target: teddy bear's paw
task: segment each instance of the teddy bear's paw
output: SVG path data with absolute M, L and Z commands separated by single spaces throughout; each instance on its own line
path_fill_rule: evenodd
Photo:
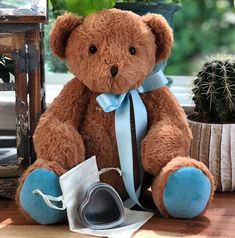
M 45 169 L 36 169 L 29 174 L 24 183 L 20 192 L 19 199 L 20 205 L 24 210 L 32 219 L 41 224 L 52 224 L 57 223 L 63 220 L 66 214 L 66 210 L 56 210 L 51 208 L 47 206 L 42 197 L 37 194 L 33 194 L 33 191 L 37 189 L 41 190 L 45 194 L 57 197 L 62 194 L 59 182 L 59 176 L 55 174 L 55 172 Z M 61 202 L 52 202 L 56 205 L 61 207 Z
M 206 207 L 210 197 L 211 185 L 209 178 L 199 169 L 192 167 L 185 167 L 180 169 L 179 169 L 174 172 L 169 176 L 163 195 L 163 202 L 166 209 L 171 216 L 178 218 L 191 218 L 195 217 L 199 215 L 204 211 Z

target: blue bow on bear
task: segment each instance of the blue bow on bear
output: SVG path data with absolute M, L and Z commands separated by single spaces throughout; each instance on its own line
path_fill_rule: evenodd
M 104 112 L 110 112 L 115 111 L 115 128 L 120 164 L 123 176 L 123 181 L 126 189 L 130 198 L 124 202 L 125 207 L 130 208 L 136 204 L 143 208 L 143 206 L 139 203 L 139 199 L 141 188 L 144 172 L 141 161 L 141 142 L 146 134 L 148 118 L 147 117 L 147 111 L 145 106 L 139 94 L 158 89 L 166 85 L 168 81 L 161 69 L 159 71 L 159 67 L 155 66 L 151 74 L 148 75 L 143 83 L 139 88 L 131 90 L 125 93 L 119 95 L 115 94 L 104 93 L 98 96 L 96 100 Z M 135 190 L 134 175 L 133 163 L 132 142 L 130 118 L 130 98 L 132 99 L 133 111 L 134 113 L 135 129 L 137 143 L 138 155 L 138 161 L 140 177 L 141 182 L 137 190 Z

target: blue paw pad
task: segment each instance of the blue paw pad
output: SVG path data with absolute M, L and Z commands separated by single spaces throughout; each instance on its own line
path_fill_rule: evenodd
M 211 185 L 209 180 L 207 176 L 199 169 L 192 167 L 186 167 L 182 168 L 171 174 L 166 185 L 163 196 L 163 201 L 166 209 L 171 216 L 178 218 L 192 218 L 197 216 L 201 214 L 205 208 L 208 202 L 210 195 Z
M 36 169 L 28 175 L 25 181 L 21 190 L 19 199 L 20 201 L 20 205 L 30 217 L 40 224 L 52 224 L 57 223 L 63 220 L 66 214 L 66 210 L 61 211 L 53 209 L 47 206 L 41 196 L 32 193 L 35 189 L 39 189 L 45 194 L 57 197 L 62 194 L 59 182 L 59 177 L 52 171 L 45 169 Z M 58 206 L 62 206 L 61 202 L 54 202 L 54 204 Z

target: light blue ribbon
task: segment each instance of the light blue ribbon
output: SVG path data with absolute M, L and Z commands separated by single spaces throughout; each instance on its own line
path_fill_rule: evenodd
M 115 111 L 115 128 L 120 164 L 123 176 L 123 181 L 126 189 L 130 198 L 125 202 L 125 207 L 131 208 L 136 204 L 143 208 L 143 206 L 139 203 L 139 199 L 143 178 L 144 172 L 141 161 L 141 142 L 146 134 L 148 118 L 147 120 L 147 111 L 145 106 L 139 94 L 158 89 L 166 85 L 168 81 L 162 71 L 157 69 L 157 67 L 155 67 L 152 73 L 148 75 L 143 84 L 139 88 L 131 90 L 126 93 L 118 95 L 106 93 L 99 95 L 96 99 L 99 105 L 100 105 L 104 112 L 110 112 Z M 130 106 L 130 97 L 132 101 L 134 115 L 135 129 L 138 153 L 138 160 L 140 179 L 140 184 L 136 191 L 135 189 L 133 161 L 132 140 L 131 129 Z

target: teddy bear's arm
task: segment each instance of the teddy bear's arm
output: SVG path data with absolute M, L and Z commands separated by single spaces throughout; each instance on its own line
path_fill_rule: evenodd
M 37 160 L 25 171 L 21 177 L 16 196 L 16 201 L 19 206 L 27 210 L 28 211 L 23 213 L 29 215 L 32 217 L 39 217 L 34 213 L 38 214 L 37 206 L 32 197 L 32 192 L 28 191 L 36 187 L 33 186 L 38 186 L 47 190 L 50 187 L 52 194 L 61 194 L 61 191 L 57 191 L 59 182 L 59 176 L 78 164 L 85 159 L 85 149 L 82 137 L 77 130 L 79 123 L 82 119 L 86 105 L 86 98 L 88 98 L 85 86 L 75 78 L 68 83 L 54 100 L 46 111 L 41 117 L 38 124 L 33 137 L 35 149 L 37 156 Z M 58 219 L 58 213 L 48 213 L 46 209 L 45 217 L 57 221 Z M 27 188 L 22 189 L 26 180 L 28 181 Z M 34 203 L 33 211 L 27 206 Z M 41 221 L 44 225 L 45 219 L 41 217 L 38 221 Z M 34 178 L 40 175 L 43 178 L 35 180 Z M 20 195 L 24 197 L 24 199 L 20 199 Z
M 84 112 L 86 104 L 86 99 L 85 86 L 75 78 L 68 83 L 63 89 L 60 94 L 56 97 L 47 110 L 40 119 L 34 135 L 34 144 L 38 159 L 57 162 L 63 168 L 67 170 L 78 164 L 80 162 L 84 160 L 85 154 L 85 150 L 82 138 L 77 129 L 80 121 L 82 120 L 82 116 Z
M 64 86 L 64 87 L 60 93 L 54 100 L 50 105 L 47 110 L 43 115 L 43 117 L 51 117 L 51 116 L 56 118 L 60 121 L 64 123 L 67 123 L 77 128 L 79 122 L 82 118 L 83 113 L 85 109 L 86 99 L 85 87 L 78 79 L 74 78 Z
M 142 157 L 144 169 L 150 173 L 155 175 L 172 159 L 178 156 L 187 156 L 189 151 L 190 142 L 192 137 L 191 132 L 188 125 L 185 114 L 183 110 L 175 98 L 171 93 L 167 86 L 149 93 L 150 95 L 144 100 L 148 111 L 149 117 L 149 130 L 145 138 L 142 143 Z

